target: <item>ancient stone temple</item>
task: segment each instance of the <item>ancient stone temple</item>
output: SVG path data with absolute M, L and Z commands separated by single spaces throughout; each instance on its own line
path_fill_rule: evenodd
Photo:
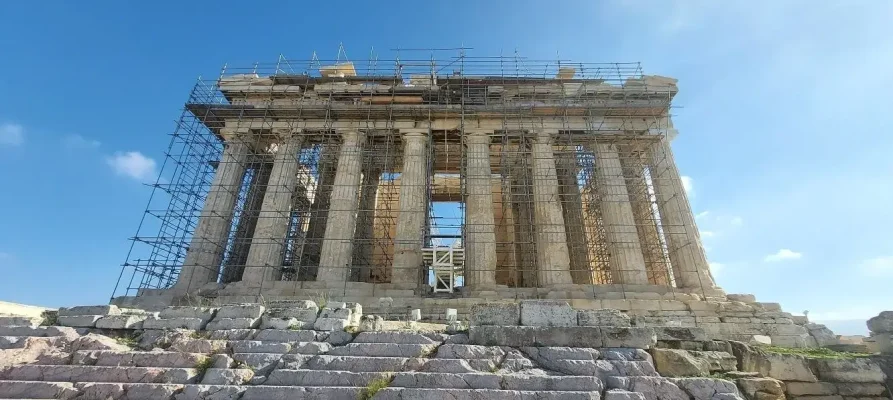
M 242 70 L 226 68 L 218 79 L 198 82 L 189 99 L 168 153 L 168 158 L 116 291 L 118 304 L 170 304 L 186 296 L 202 296 L 230 302 L 293 299 L 324 295 L 373 307 L 385 296 L 398 305 L 417 306 L 437 314 L 442 306 L 460 306 L 484 299 L 674 299 L 685 294 L 705 298 L 725 296 L 713 281 L 670 145 L 675 135 L 670 110 L 677 88 L 675 79 L 643 74 L 638 64 L 604 64 L 533 62 L 510 58 L 474 58 L 463 56 L 447 60 L 310 63 L 308 69 L 294 70 L 292 61 Z

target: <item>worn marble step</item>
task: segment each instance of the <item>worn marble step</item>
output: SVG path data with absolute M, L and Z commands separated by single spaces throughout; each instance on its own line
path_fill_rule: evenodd
M 357 335 L 351 343 L 374 343 L 397 344 L 436 344 L 441 343 L 422 334 L 413 332 L 395 331 L 375 331 L 373 332 L 363 332 Z
M 431 355 L 438 346 L 435 344 L 409 344 L 387 343 L 350 343 L 343 346 L 333 348 L 327 353 L 328 355 L 351 356 L 378 357 L 426 357 Z
M 463 373 L 486 372 L 491 372 L 497 368 L 497 363 L 490 359 L 451 359 L 431 358 L 423 365 L 416 370 L 422 372 L 445 373 Z
M 74 397 L 79 393 L 72 382 L 48 382 L 32 381 L 10 380 L 0 380 L 0 398 L 18 398 L 41 399 L 69 399 Z
M 384 372 L 356 372 L 324 370 L 286 369 L 278 369 L 271 372 L 263 385 L 284 386 L 327 386 L 350 387 L 364 387 L 374 380 L 388 377 L 389 374 Z
M 397 372 L 417 369 L 427 361 L 427 359 L 417 358 L 395 357 L 374 357 L 319 355 L 309 358 L 304 365 L 304 369 L 323 370 L 331 370 L 355 372 Z
M 75 384 L 80 393 L 77 399 L 112 399 L 129 400 L 172 399 L 175 394 L 183 389 L 184 385 L 180 384 L 148 383 L 118 383 L 96 382 L 84 382 Z
M 191 368 L 165 368 L 131 367 L 94 366 L 76 365 L 19 365 L 0 370 L 0 380 L 27 381 L 78 382 L 131 383 L 195 383 L 199 374 L 198 370 Z
M 229 342 L 230 347 L 234 353 L 264 353 L 295 354 L 308 354 L 313 355 L 326 353 L 332 349 L 332 345 L 325 342 L 281 342 L 269 341 L 247 340 L 238 340 Z
M 24 348 L 29 340 L 32 344 L 36 341 L 43 342 L 52 347 L 61 347 L 61 342 L 66 340 L 65 338 L 53 336 L 49 337 L 19 336 L 0 336 L 0 350 Z
M 392 387 L 418 388 L 471 389 L 494 389 L 540 391 L 601 391 L 604 387 L 602 381 L 592 376 L 549 376 L 516 374 L 506 375 L 501 375 L 490 373 L 464 373 L 460 374 L 446 373 L 405 372 L 395 374 L 394 378 L 390 385 Z
M 275 329 L 266 329 L 262 330 L 257 330 L 251 339 L 258 341 L 281 342 L 285 343 L 296 342 L 309 342 L 320 341 L 321 337 L 316 331 L 310 330 L 297 330 Z
M 364 390 L 364 388 L 354 387 L 311 387 L 289 386 L 247 386 L 239 400 L 293 400 L 352 399 L 357 399 Z
M 423 400 L 447 398 L 451 400 L 570 400 L 600 400 L 600 393 L 595 391 L 588 392 L 584 391 L 529 391 L 482 389 L 429 389 L 388 387 L 381 390 L 374 396 L 374 400 Z
M 29 326 L 0 326 L 0 336 L 40 337 L 56 337 L 60 336 L 73 337 L 79 336 L 74 328 L 57 326 L 39 326 L 35 327 Z
M 209 358 L 209 354 L 160 351 L 127 351 L 96 350 L 92 351 L 78 351 L 73 354 L 72 365 L 110 366 L 130 367 L 180 368 L 194 368 Z

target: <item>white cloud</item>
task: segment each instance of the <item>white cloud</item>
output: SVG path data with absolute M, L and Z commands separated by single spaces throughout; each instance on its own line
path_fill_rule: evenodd
M 703 231 L 703 230 L 699 232 L 701 237 L 708 238 L 710 238 L 716 236 L 716 233 L 712 231 Z
M 84 149 L 97 148 L 102 144 L 99 141 L 91 139 L 86 138 L 78 134 L 71 134 L 63 137 L 63 144 L 67 147 L 71 149 Z
M 125 176 L 144 182 L 154 180 L 157 175 L 156 168 L 156 162 L 152 159 L 145 156 L 139 152 L 136 151 L 126 152 L 127 153 L 118 152 L 113 156 L 107 158 L 107 162 L 118 175 Z
M 702 211 L 704 212 L 697 213 L 695 216 L 696 219 L 701 219 L 709 215 L 711 213 L 708 211 Z
M 24 129 L 21 125 L 10 123 L 5 123 L 0 126 L 0 145 L 18 146 L 24 143 Z
M 882 256 L 863 261 L 860 265 L 860 269 L 863 274 L 869 276 L 878 276 L 893 275 L 893 256 Z
M 802 258 L 802 253 L 796 252 L 789 249 L 780 249 L 779 251 L 773 254 L 767 255 L 764 259 L 765 262 L 777 262 L 785 260 L 794 260 Z
M 721 263 L 715 262 L 709 262 L 709 266 L 712 273 L 714 274 L 718 274 L 725 269 L 726 265 Z
M 690 197 L 694 195 L 693 180 L 691 177 L 687 176 L 681 176 L 681 179 L 683 187 L 685 191 Z

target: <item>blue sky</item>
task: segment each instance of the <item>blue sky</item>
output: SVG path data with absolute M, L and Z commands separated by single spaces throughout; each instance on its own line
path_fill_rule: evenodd
M 470 55 L 495 55 L 515 52 L 534 58 L 561 58 L 588 62 L 641 61 L 646 72 L 680 79 L 674 119 L 680 134 L 674 147 L 718 282 L 729 293 L 753 293 L 763 301 L 778 301 L 790 312 L 810 311 L 811 319 L 827 321 L 840 333 L 862 333 L 865 319 L 893 306 L 893 156 L 893 120 L 889 117 L 893 104 L 893 3 L 882 1 L 653 1 L 507 2 L 401 2 L 350 6 L 343 2 L 69 2 L 0 2 L 0 259 L 0 300 L 55 306 L 107 302 L 150 192 L 143 183 L 154 179 L 186 95 L 199 75 L 214 76 L 224 63 L 243 66 L 275 60 L 280 53 L 294 59 L 308 58 L 315 49 L 321 57 L 334 58 L 342 41 L 350 57 L 364 58 L 373 45 L 386 57 L 388 48 L 472 47 Z

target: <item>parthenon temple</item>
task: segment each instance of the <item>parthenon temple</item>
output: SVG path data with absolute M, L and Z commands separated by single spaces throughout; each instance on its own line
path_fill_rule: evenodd
M 459 302 L 464 298 L 543 298 L 594 299 L 618 293 L 686 293 L 707 297 L 724 295 L 712 278 L 692 212 L 670 147 L 675 135 L 670 107 L 677 90 L 676 79 L 643 74 L 638 63 L 597 64 L 531 60 L 507 57 L 476 58 L 461 56 L 440 60 L 403 60 L 358 62 L 313 60 L 297 71 L 288 60 L 247 69 L 225 68 L 218 79 L 199 81 L 190 96 L 168 152 L 168 159 L 115 293 L 122 301 L 171 303 L 184 296 L 208 296 L 237 301 L 302 298 L 319 293 L 367 303 L 384 296 L 407 303 L 431 298 Z

